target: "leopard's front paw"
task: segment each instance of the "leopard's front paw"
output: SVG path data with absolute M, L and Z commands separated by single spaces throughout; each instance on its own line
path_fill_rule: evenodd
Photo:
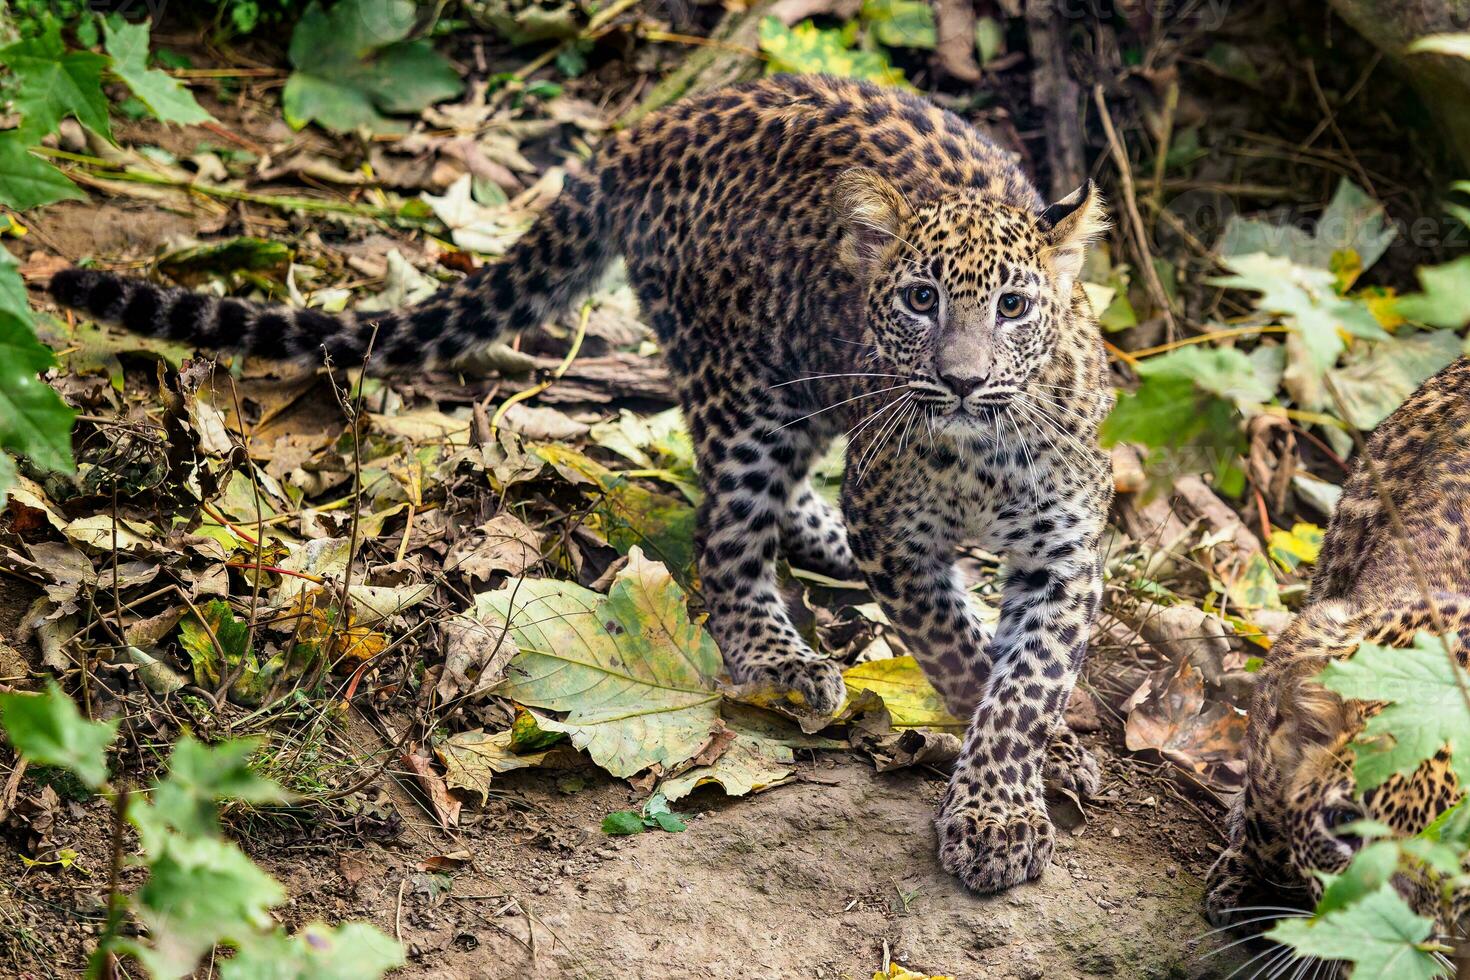
M 816 715 L 833 715 L 844 702 L 846 691 L 841 665 L 835 661 L 814 657 L 793 659 L 770 664 L 753 665 L 745 671 L 749 681 L 771 684 L 799 695 L 808 709 Z
M 1048 789 L 1057 789 L 1069 792 L 1080 798 L 1096 797 L 1101 788 L 1101 771 L 1096 757 L 1084 747 L 1074 732 L 1064 726 L 1060 726 L 1053 730 L 1047 750 L 1043 778 Z
M 998 892 L 1040 876 L 1050 860 L 1055 840 L 1053 827 L 1040 800 L 1010 806 L 974 801 L 958 801 L 950 798 L 936 821 L 941 862 L 946 871 L 957 876 L 968 888 L 981 893 Z
M 1240 909 L 1246 905 L 1245 895 L 1252 882 L 1249 868 L 1238 849 L 1231 847 L 1223 851 L 1207 874 L 1205 885 L 1205 910 L 1207 919 L 1213 926 L 1222 927 L 1230 924 L 1238 917 Z

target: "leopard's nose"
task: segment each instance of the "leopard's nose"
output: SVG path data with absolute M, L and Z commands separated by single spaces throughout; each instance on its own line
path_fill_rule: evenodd
M 980 376 L 964 376 L 947 373 L 940 373 L 940 379 L 958 398 L 963 399 L 982 385 L 985 379 Z

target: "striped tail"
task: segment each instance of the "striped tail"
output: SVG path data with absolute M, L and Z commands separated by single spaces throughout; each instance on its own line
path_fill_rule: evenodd
M 530 328 L 559 315 L 592 286 L 612 255 L 610 212 L 595 177 L 570 176 L 562 193 L 501 259 L 404 310 L 335 313 L 219 297 L 95 270 L 71 268 L 54 275 L 49 290 L 58 303 L 133 332 L 215 350 L 239 352 L 272 359 L 311 362 L 327 358 L 340 367 L 360 365 L 370 353 L 369 369 L 378 374 L 447 362 L 505 333 Z

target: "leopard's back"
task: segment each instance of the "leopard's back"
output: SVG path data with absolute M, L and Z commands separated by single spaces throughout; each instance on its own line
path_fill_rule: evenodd
M 1416 579 L 1415 561 L 1433 591 L 1470 594 L 1470 444 L 1470 357 L 1460 357 L 1429 379 L 1374 431 L 1367 444 L 1366 459 L 1356 461 L 1329 525 L 1308 603 L 1341 598 L 1360 605 L 1393 600 L 1402 595 L 1421 591 Z M 1413 563 L 1393 525 L 1395 510 L 1412 548 Z M 1393 507 L 1384 505 L 1385 494 Z

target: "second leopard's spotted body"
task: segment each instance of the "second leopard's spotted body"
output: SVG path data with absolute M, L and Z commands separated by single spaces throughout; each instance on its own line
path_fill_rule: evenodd
M 1263 911 L 1280 912 L 1283 901 L 1313 905 L 1324 887 L 1319 873 L 1340 874 L 1364 841 L 1344 828 L 1365 817 L 1406 836 L 1415 835 L 1460 799 L 1462 792 L 1445 752 L 1360 794 L 1353 779 L 1354 743 L 1379 705 L 1342 699 L 1315 681 L 1330 659 L 1348 657 L 1364 642 L 1406 647 L 1419 631 L 1459 633 L 1450 642 L 1464 664 L 1470 635 L 1470 358 L 1461 357 L 1431 379 L 1378 427 L 1347 483 L 1327 533 L 1307 604 L 1275 641 L 1250 706 L 1246 742 L 1247 781 L 1229 816 L 1229 844 L 1208 874 L 1205 911 L 1217 925 L 1241 918 L 1260 926 Z M 1416 912 L 1437 920 L 1437 934 L 1461 935 L 1470 915 L 1470 889 L 1457 888 L 1448 901 L 1420 875 L 1400 872 L 1392 881 Z M 1402 535 L 1395 529 L 1385 494 L 1402 523 Z
M 777 590 L 774 561 L 783 547 L 793 562 L 845 578 L 861 574 L 956 715 L 974 717 L 938 820 L 942 863 L 974 889 L 991 892 L 1037 876 L 1049 861 L 1054 837 L 1042 799 L 1044 775 L 1095 790 L 1096 767 L 1060 724 L 1100 598 L 1099 540 L 1111 494 L 1111 474 L 1094 436 L 1112 401 L 1100 337 L 1077 279 L 1086 246 L 1103 228 L 1101 200 L 1091 185 L 1048 207 L 1009 156 L 961 119 L 905 92 L 822 78 L 777 77 L 689 98 L 606 140 L 585 175 L 570 176 L 563 192 L 503 259 L 408 310 L 335 315 L 209 297 L 91 271 L 64 271 L 51 285 L 57 300 L 137 331 L 270 357 L 359 363 L 371 343 L 374 365 L 385 371 L 450 360 L 504 332 L 530 328 L 563 311 L 619 253 L 674 376 L 695 444 L 706 497 L 699 514 L 699 564 L 711 628 L 733 678 L 794 688 L 817 710 L 834 710 L 844 694 L 839 665 L 812 653 L 788 618 Z M 956 544 L 969 539 L 1008 556 L 1001 621 L 994 635 L 976 618 L 954 564 Z M 811 491 L 807 474 L 828 443 L 845 433 L 848 457 L 840 514 Z

